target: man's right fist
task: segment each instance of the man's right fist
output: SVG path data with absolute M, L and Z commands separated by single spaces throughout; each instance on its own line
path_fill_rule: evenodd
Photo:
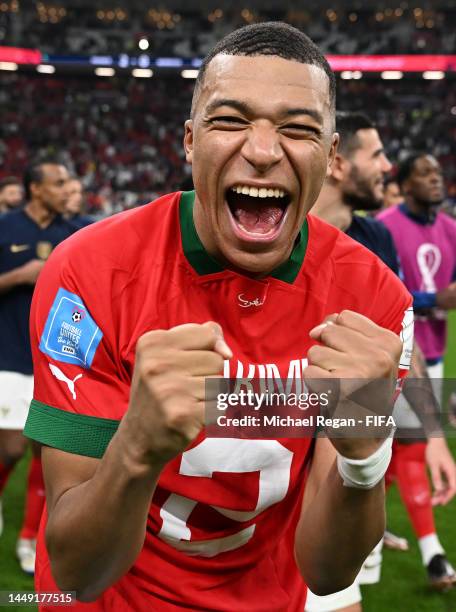
M 208 322 L 203 324 L 187 324 L 178 326 L 168 330 L 157 330 L 148 332 L 139 338 L 136 347 L 136 358 L 130 394 L 129 408 L 123 420 L 122 428 L 127 430 L 140 460 L 149 463 L 164 464 L 184 450 L 201 430 L 204 424 L 205 378 L 219 376 L 223 370 L 223 360 L 232 358 L 232 354 L 223 337 L 222 329 L 217 323 Z

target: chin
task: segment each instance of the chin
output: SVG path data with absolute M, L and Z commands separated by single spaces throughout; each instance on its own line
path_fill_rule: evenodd
M 234 253 L 231 249 L 229 257 L 225 257 L 230 267 L 244 274 L 256 276 L 264 276 L 268 274 L 283 262 L 283 258 L 281 258 L 277 252 L 256 253 L 238 252 Z

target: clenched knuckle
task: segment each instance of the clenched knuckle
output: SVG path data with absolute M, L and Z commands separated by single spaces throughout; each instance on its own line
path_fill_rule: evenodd
M 346 325 L 352 319 L 353 315 L 352 311 L 345 309 L 339 313 L 337 320 L 338 323 L 342 325 Z
M 392 372 L 396 365 L 393 358 L 389 352 L 382 350 L 378 351 L 376 361 L 378 369 L 383 373 L 387 373 Z
M 150 387 L 156 397 L 160 398 L 161 400 L 165 400 L 176 395 L 179 390 L 179 378 L 176 374 L 176 376 L 160 376 L 150 381 Z
M 337 326 L 336 326 L 332 324 L 328 324 L 323 330 L 321 333 L 321 338 L 326 344 L 331 339 L 338 334 L 339 329 L 338 331 Z
M 142 353 L 147 350 L 151 347 L 156 346 L 163 343 L 166 335 L 166 331 L 161 329 L 147 332 L 138 338 L 136 345 L 136 351 L 138 354 Z
M 210 374 L 216 374 L 222 371 L 224 366 L 224 358 L 220 355 L 216 353 L 213 353 L 212 359 L 211 370 Z
M 387 351 L 391 353 L 392 357 L 399 359 L 403 349 L 403 343 L 399 336 L 393 332 L 389 330 L 384 330 L 384 345 Z
M 189 406 L 182 406 L 182 404 L 179 408 L 175 409 L 167 414 L 165 420 L 165 425 L 167 429 L 176 431 L 177 430 L 182 430 L 187 422 L 192 416 L 192 412 Z
M 397 335 L 396 337 L 395 335 L 393 352 L 396 358 L 399 359 L 402 353 L 404 346 L 402 341 Z
M 147 378 L 155 376 L 163 372 L 166 368 L 166 364 L 163 359 L 159 359 L 155 357 L 150 357 L 143 360 L 140 365 L 140 373 L 143 378 Z
M 321 356 L 321 347 L 318 345 L 313 345 L 308 351 L 308 360 L 310 363 L 318 361 Z
M 221 327 L 217 322 L 213 321 L 209 321 L 202 325 L 202 327 L 203 327 L 211 332 L 214 336 L 221 333 L 222 332 L 222 328 Z

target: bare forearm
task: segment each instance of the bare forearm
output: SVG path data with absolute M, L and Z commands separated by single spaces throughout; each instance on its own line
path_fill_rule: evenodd
M 304 509 L 296 532 L 295 547 L 297 562 L 304 579 L 312 591 L 320 596 L 341 590 L 352 584 L 364 561 L 383 535 L 385 524 L 385 515 L 384 504 L 385 498 L 383 481 L 372 489 L 367 491 L 345 487 L 334 463 L 328 474 L 326 482 L 321 486 L 313 499 Z
M 443 435 L 440 419 L 440 410 L 439 405 L 434 393 L 431 382 L 427 373 L 424 357 L 419 347 L 415 344 L 412 356 L 410 372 L 409 376 L 404 380 L 402 393 L 419 419 L 421 423 L 426 436 L 428 438 L 433 435 Z
M 0 294 L 4 294 L 12 289 L 21 282 L 19 271 L 18 269 L 14 269 L 10 271 L 0 274 Z
M 64 590 L 75 590 L 81 600 L 93 600 L 125 573 L 133 564 L 143 545 L 149 508 L 160 470 L 141 465 L 129 455 L 123 435 L 115 435 L 94 475 L 91 479 L 69 490 L 60 497 L 49 516 L 46 537 L 53 573 L 60 588 Z

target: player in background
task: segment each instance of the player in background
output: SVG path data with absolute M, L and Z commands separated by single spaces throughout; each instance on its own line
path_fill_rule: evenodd
M 371 254 L 336 229 L 307 214 L 315 200 L 335 154 L 338 138 L 334 131 L 335 77 L 321 52 L 301 31 L 278 22 L 249 25 L 226 36 L 203 61 L 196 84 L 190 120 L 185 123 L 185 153 L 192 166 L 195 192 L 169 194 L 150 204 L 91 225 L 56 250 L 39 280 L 32 309 L 31 326 L 36 382 L 26 433 L 43 443 L 47 511 L 38 542 L 36 590 L 75 589 L 79 600 L 93 602 L 87 608 L 77 603 L 74 609 L 194 610 L 260 612 L 303 612 L 307 583 L 323 595 L 351 584 L 367 554 L 382 536 L 384 525 L 384 489 L 381 481 L 390 456 L 390 430 L 370 439 L 364 437 L 279 439 L 212 438 L 204 434 L 205 377 L 222 374 L 235 378 L 260 377 L 267 367 L 275 380 L 292 375 L 297 380 L 385 377 L 389 384 L 406 368 L 408 356 L 398 337 L 406 322 L 411 300 L 401 282 Z M 380 394 L 382 409 L 391 396 L 391 388 Z M 351 290 L 350 284 L 366 287 L 366 295 Z
M 55 246 L 77 230 L 76 226 L 62 217 L 66 205 L 68 173 L 64 165 L 53 159 L 33 162 L 24 172 L 24 184 L 26 203 L 24 207 L 7 213 L 0 217 L 0 326 L 2 340 L 0 344 L 0 496 L 4 488 L 10 472 L 26 450 L 27 440 L 22 434 L 33 389 L 32 364 L 29 335 L 29 317 L 32 295 L 36 281 L 46 260 Z M 35 541 L 44 500 L 44 488 L 42 477 L 39 446 L 33 443 L 33 455 L 29 471 L 24 521 L 17 544 L 17 553 L 21 567 L 25 572 L 33 574 L 35 559 Z
M 84 198 L 84 191 L 82 181 L 76 177 L 71 177 L 68 183 L 68 199 L 64 216 L 65 218 L 81 228 L 94 222 L 94 219 L 84 214 L 85 205 Z
M 395 177 L 390 177 L 385 178 L 384 187 L 383 208 L 387 208 L 396 206 L 402 203 L 403 199 L 399 185 Z
M 358 216 L 354 211 L 359 208 L 369 211 L 377 210 L 381 206 L 383 197 L 383 179 L 391 169 L 391 164 L 385 155 L 380 137 L 373 123 L 364 114 L 340 112 L 336 114 L 336 127 L 340 135 L 339 149 L 332 167 L 331 176 L 327 178 L 312 213 L 338 227 L 379 256 L 389 268 L 399 275 L 399 265 L 396 250 L 390 233 L 381 223 L 368 216 Z M 404 392 L 418 416 L 428 439 L 426 454 L 433 481 L 437 502 L 446 504 L 456 491 L 456 469 L 435 413 L 438 407 L 432 405 L 432 392 L 423 379 L 423 387 L 417 387 L 416 382 L 411 387 L 405 379 Z M 309 612 L 339 610 L 354 612 L 360 610 L 361 594 L 356 583 L 344 592 L 325 598 L 310 597 L 307 606 Z M 409 465 L 401 459 L 411 445 L 402 445 L 395 442 L 393 460 L 399 476 L 398 484 L 403 497 L 409 498 L 410 481 Z M 360 583 L 379 581 L 381 557 L 379 551 L 368 558 L 360 577 Z M 422 377 L 422 355 L 415 350 L 410 378 Z M 447 571 L 444 567 L 443 580 L 448 585 Z M 406 508 L 413 514 L 415 508 L 409 504 Z M 432 513 L 429 495 L 427 509 Z
M 414 296 L 415 311 L 421 316 L 417 322 L 417 340 L 425 355 L 430 376 L 436 380 L 437 395 L 441 397 L 441 383 L 439 388 L 437 381 L 443 379 L 443 359 L 446 348 L 446 312 L 456 308 L 456 222 L 438 209 L 444 200 L 444 185 L 442 169 L 438 161 L 431 155 L 424 152 L 416 152 L 411 154 L 399 165 L 397 179 L 404 195 L 404 200 L 396 210 L 382 213 L 379 217 L 390 230 L 397 244 L 399 255 L 404 258 L 404 282 Z M 456 427 L 456 394 L 452 393 L 450 400 L 449 420 L 452 425 Z M 414 239 L 404 244 L 400 240 L 400 232 L 406 229 Z
M 0 214 L 7 212 L 21 205 L 23 201 L 23 187 L 21 181 L 15 177 L 6 177 L 0 180 Z
M 443 360 L 446 348 L 446 337 L 447 331 L 446 312 L 456 308 L 456 222 L 438 209 L 444 200 L 444 185 L 442 169 L 438 161 L 431 155 L 424 152 L 415 152 L 408 155 L 398 166 L 397 180 L 404 195 L 404 201 L 396 209 L 382 212 L 378 217 L 389 229 L 393 235 L 404 270 L 404 281 L 414 297 L 414 307 L 418 317 L 416 324 L 416 339 L 425 356 L 429 375 L 434 381 L 434 388 L 437 398 L 442 401 Z M 441 546 L 433 534 L 424 534 L 430 529 L 424 519 L 420 528 L 424 535 L 420 545 L 424 562 L 432 555 L 441 555 Z M 456 404 L 456 396 L 454 392 L 450 398 L 450 423 L 456 425 L 456 414 L 452 411 Z M 405 231 L 409 240 L 400 240 Z M 443 566 L 446 561 L 437 556 Z

